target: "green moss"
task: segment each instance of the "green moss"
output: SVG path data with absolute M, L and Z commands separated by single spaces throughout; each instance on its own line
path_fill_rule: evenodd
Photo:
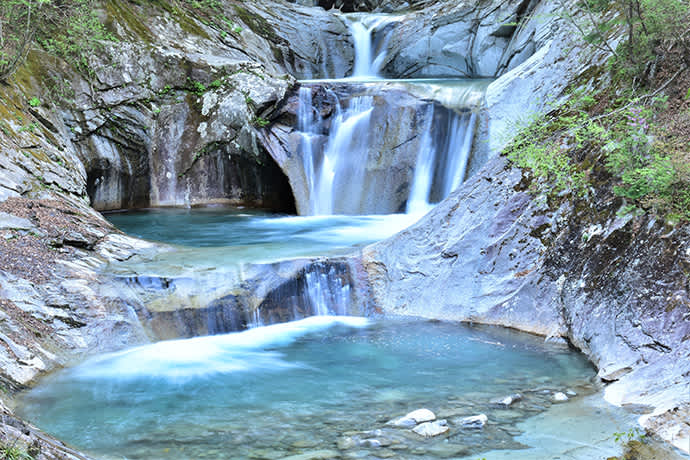
M 105 24 L 112 33 L 116 33 L 115 23 L 125 27 L 129 32 L 133 34 L 133 38 L 143 41 L 147 43 L 152 43 L 156 39 L 137 13 L 133 9 L 128 6 L 127 2 L 115 0 L 107 0 L 102 3 L 107 13 L 108 17 Z
M 124 2 L 116 0 L 105 0 L 104 5 L 109 16 L 109 28 L 113 33 L 114 29 L 114 23 L 119 23 L 127 27 L 130 32 L 134 34 L 134 37 L 147 43 L 154 43 L 157 39 L 146 25 L 146 19 L 157 10 L 161 13 L 167 13 L 176 21 L 182 30 L 189 34 L 201 37 L 207 39 L 211 39 L 204 29 L 191 17 L 187 13 L 184 9 L 178 7 L 173 3 L 161 0 L 129 0 L 139 8 L 132 8 L 128 6 L 128 2 Z
M 262 17 L 251 13 L 246 9 L 239 5 L 233 5 L 235 12 L 244 24 L 255 33 L 275 43 L 281 42 L 280 38 L 276 33 L 273 27 Z

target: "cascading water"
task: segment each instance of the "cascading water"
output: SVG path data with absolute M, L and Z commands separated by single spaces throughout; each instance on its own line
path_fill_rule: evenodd
M 347 278 L 347 274 L 333 266 L 328 267 L 318 264 L 314 264 L 306 269 L 296 282 L 288 283 L 277 291 L 275 296 L 269 296 L 262 305 L 251 312 L 251 318 L 248 324 L 248 328 L 262 327 L 272 324 L 303 319 L 314 316 L 345 316 L 351 314 L 356 310 L 353 306 L 351 285 Z
M 446 157 L 444 162 L 445 166 L 445 179 L 443 182 L 443 193 L 442 198 L 446 197 L 458 187 L 465 178 L 473 141 L 474 133 L 474 129 L 476 122 L 476 112 L 461 114 L 455 114 L 450 121 L 450 135 L 447 139 L 447 147 L 443 149 Z
M 336 114 L 323 155 L 315 186 L 315 192 L 312 203 L 312 213 L 316 215 L 330 215 L 335 213 L 346 214 L 356 214 L 360 207 L 364 176 L 368 152 L 368 129 L 370 117 L 373 110 L 373 96 L 361 96 L 350 99 L 350 105 L 345 110 L 338 105 Z
M 435 155 L 435 150 L 432 137 L 433 105 L 429 105 L 427 110 L 426 123 L 423 129 L 423 135 L 418 153 L 414 175 L 407 206 L 407 213 L 412 214 L 419 214 L 426 213 L 430 208 L 429 198 L 431 190 L 433 175 Z
M 431 125 L 433 119 L 434 105 L 428 107 L 427 124 L 423 130 L 423 139 L 420 146 L 409 199 L 406 212 L 413 214 L 425 213 L 437 202 L 445 198 L 460 185 L 465 178 L 470 157 L 476 122 L 476 113 L 473 111 L 458 113 L 450 110 L 444 128 L 445 136 L 435 136 Z M 433 187 L 436 187 L 436 197 L 432 196 Z
M 353 38 L 355 54 L 355 62 L 352 79 L 372 79 L 377 78 L 386 57 L 387 51 L 387 47 L 390 37 L 390 33 L 385 33 L 379 37 L 376 36 L 376 32 L 380 31 L 390 24 L 400 21 L 400 17 L 387 15 L 367 14 L 350 14 L 345 16 L 351 34 Z
M 351 287 L 349 283 L 343 281 L 342 277 L 338 276 L 334 267 L 324 268 L 318 266 L 305 274 L 306 293 L 310 309 L 317 315 L 346 315 L 350 312 L 351 294 Z
M 398 146 L 405 146 L 410 156 L 407 164 L 415 165 L 412 174 L 405 172 L 409 186 L 400 200 L 407 198 L 406 212 L 415 215 L 423 214 L 457 188 L 466 176 L 471 153 L 478 108 L 481 104 L 487 81 L 458 80 L 452 81 L 426 80 L 410 80 L 401 82 L 391 81 L 353 85 L 341 82 L 329 82 L 315 103 L 313 95 L 318 89 L 313 82 L 299 89 L 298 130 L 300 138 L 300 150 L 308 193 L 308 212 L 312 215 L 348 214 L 353 215 L 377 212 L 372 205 L 378 198 L 372 194 L 380 191 L 388 177 L 376 179 L 367 165 L 375 164 L 382 154 L 382 147 L 399 154 Z M 404 137 L 393 137 L 399 130 L 390 126 L 404 125 L 391 110 L 407 110 L 409 123 L 416 127 Z M 411 116 L 409 101 L 401 105 L 393 98 L 400 95 L 399 91 L 417 94 Z M 321 119 L 319 113 L 332 113 L 329 119 Z M 327 106 L 321 107 L 324 99 L 328 99 Z M 396 208 L 390 208 L 386 212 L 396 212 Z
M 302 87 L 299 92 L 298 127 L 300 138 L 300 146 L 309 195 L 310 215 L 357 214 L 360 208 L 367 158 L 369 149 L 368 140 L 368 130 L 370 117 L 374 107 L 374 98 L 370 96 L 360 96 L 349 99 L 347 107 L 343 107 L 337 97 L 332 95 L 336 102 L 335 115 L 332 121 L 328 138 L 321 152 L 317 155 L 314 144 L 319 140 L 322 122 L 314 112 L 312 104 L 311 87 Z
M 312 101 L 312 88 L 304 86 L 299 89 L 298 120 L 298 130 L 300 137 L 300 146 L 308 192 L 310 197 L 314 195 L 314 143 L 318 136 L 318 127 Z

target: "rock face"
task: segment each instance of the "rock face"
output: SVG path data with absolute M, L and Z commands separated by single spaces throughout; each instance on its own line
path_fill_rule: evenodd
M 222 39 L 217 30 L 200 24 L 193 35 L 179 25 L 194 20 L 190 17 L 176 17 L 167 12 L 133 5 L 107 8 L 119 36 L 128 42 L 111 47 L 102 59 L 112 63 L 94 62 L 96 81 L 87 82 L 74 75 L 73 85 L 81 89 L 72 107 L 64 113 L 65 124 L 71 129 L 71 140 L 77 147 L 87 173 L 87 189 L 96 209 L 114 209 L 144 206 L 194 205 L 218 202 L 269 208 L 289 212 L 295 209 L 286 179 L 256 139 L 256 132 L 275 105 L 281 102 L 290 83 L 289 79 L 270 77 L 266 71 L 279 72 L 275 65 L 261 65 L 253 55 L 233 49 L 233 42 L 249 42 L 248 52 L 255 51 L 253 40 L 261 39 L 249 30 Z M 158 36 L 155 47 L 147 46 L 152 36 Z M 124 21 L 125 16 L 140 22 Z M 167 27 L 171 22 L 179 27 Z
M 476 143 L 470 173 L 476 172 L 486 161 L 499 153 L 519 129 L 527 125 L 533 118 L 564 98 L 566 91 L 580 75 L 593 74 L 591 84 L 597 84 L 601 74 L 598 70 L 610 56 L 606 53 L 588 48 L 579 38 L 577 31 L 559 15 L 559 2 L 538 2 L 531 13 L 515 32 L 498 67 L 498 78 L 487 87 L 485 104 L 480 118 L 477 136 L 481 141 Z M 574 6 L 571 11 L 579 11 Z
M 525 59 L 524 47 L 510 47 L 511 40 L 519 24 L 532 13 L 536 1 L 512 1 L 456 2 L 446 1 L 430 3 L 422 10 L 407 14 L 394 30 L 384 71 L 386 75 L 408 78 L 429 77 L 494 77 L 504 70 L 515 67 Z
M 269 61 L 278 63 L 278 67 L 300 79 L 327 78 L 341 78 L 350 74 L 354 61 L 354 53 L 349 32 L 343 20 L 340 16 L 319 8 L 308 8 L 293 4 L 269 0 L 243 2 L 242 6 L 233 6 L 240 20 L 259 37 L 254 45 L 252 57 L 259 62 Z
M 84 206 L 80 208 L 52 200 L 33 200 L 10 198 L 0 204 L 1 211 L 32 223 L 29 229 L 14 228 L 0 230 L 0 249 L 3 255 L 0 265 L 0 300 L 2 319 L 0 333 L 6 346 L 0 354 L 0 379 L 5 389 L 17 390 L 32 382 L 38 375 L 57 366 L 66 364 L 76 355 L 114 350 L 126 345 L 147 341 L 148 337 L 136 316 L 115 292 L 102 286 L 109 283 L 98 274 L 108 260 L 129 258 L 135 252 L 150 248 L 150 244 L 113 233 L 113 228 L 96 213 Z
M 302 77 L 335 77 L 345 75 L 352 63 L 352 48 L 340 44 L 347 41 L 347 28 L 337 16 L 318 8 L 301 8 L 269 1 L 225 5 L 228 20 L 235 25 L 228 31 L 214 24 L 205 24 L 184 9 L 164 10 L 153 5 L 104 2 L 103 17 L 119 40 L 89 63 L 94 75 L 87 80 L 66 67 L 57 69 L 38 50 L 29 56 L 28 64 L 16 76 L 18 92 L 4 91 L 17 102 L 7 107 L 7 120 L 23 119 L 11 114 L 27 109 L 28 93 L 45 102 L 55 98 L 45 91 L 55 79 L 67 81 L 74 90 L 73 102 L 55 101 L 62 108 L 56 113 L 48 110 L 48 103 L 32 109 L 27 129 L 12 121 L 6 130 L 19 140 L 19 144 L 3 145 L 1 197 L 27 194 L 36 183 L 55 186 L 82 198 L 87 192 L 95 209 L 103 210 L 162 205 L 190 205 L 220 203 L 269 208 L 285 212 L 295 212 L 288 181 L 257 139 L 257 133 L 272 117 L 272 111 L 281 104 L 293 81 L 286 73 Z M 44 157 L 22 159 L 11 151 L 20 145 L 55 152 L 49 155 L 61 165 L 52 171 L 40 171 Z

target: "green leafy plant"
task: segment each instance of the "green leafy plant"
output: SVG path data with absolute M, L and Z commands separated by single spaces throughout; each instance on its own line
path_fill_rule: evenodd
M 96 14 L 96 0 L 3 0 L 0 4 L 0 82 L 10 77 L 23 62 L 34 43 L 38 42 L 48 52 L 62 58 L 87 75 L 92 75 L 88 63 L 89 56 L 101 50 L 105 41 L 116 40 L 107 31 Z
M 255 119 L 254 117 L 253 124 L 256 126 L 261 128 L 265 127 L 270 124 L 270 121 L 265 119 L 261 117 L 256 117 Z
M 89 63 L 90 56 L 102 50 L 108 41 L 117 41 L 115 37 L 109 33 L 96 14 L 96 0 L 69 0 L 61 2 L 54 0 L 44 0 L 49 4 L 52 12 L 40 29 L 37 34 L 37 40 L 46 51 L 63 58 L 85 76 L 93 77 L 94 72 Z
M 34 460 L 34 457 L 32 456 L 23 449 L 13 444 L 14 445 L 0 445 L 0 460 Z
M 188 78 L 187 81 L 187 90 L 192 93 L 196 94 L 200 96 L 204 94 L 207 90 L 206 86 L 202 83 Z
M 568 156 L 567 152 L 572 146 L 581 147 L 596 140 L 604 132 L 599 126 L 590 122 L 584 109 L 593 103 L 593 96 L 580 92 L 573 95 L 557 117 L 540 116 L 532 117 L 515 138 L 506 151 L 509 160 L 517 166 L 531 170 L 537 178 L 542 179 L 541 186 L 542 190 L 555 194 L 566 191 L 582 197 L 587 189 L 586 175 L 578 169 L 576 162 Z
M 28 102 L 31 107 L 37 107 L 41 105 L 41 101 L 36 97 L 30 98 Z
M 19 130 L 19 132 L 29 132 L 34 133 L 38 127 L 38 124 L 35 122 L 33 122 L 28 125 L 22 126 Z
M 632 441 L 637 441 L 642 442 L 646 440 L 646 436 L 644 432 L 638 428 L 634 427 L 625 432 L 613 432 L 614 441 L 618 443 L 624 443 Z

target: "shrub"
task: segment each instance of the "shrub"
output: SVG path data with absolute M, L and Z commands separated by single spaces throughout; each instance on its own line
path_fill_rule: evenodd
M 623 77 L 635 83 L 647 83 L 654 75 L 657 57 L 674 47 L 681 49 L 686 65 L 690 65 L 690 36 L 687 25 L 690 21 L 690 3 L 684 0 L 582 0 L 577 4 L 582 14 L 576 15 L 567 6 L 564 0 L 561 0 L 561 16 L 573 24 L 587 43 L 610 52 L 613 56 L 611 67 Z M 625 39 L 617 46 L 613 45 L 622 33 Z
M 79 70 L 89 73 L 88 57 L 100 48 L 105 40 L 114 40 L 95 14 L 96 0 L 1 0 L 0 5 L 0 80 L 5 81 L 22 63 L 35 40 L 48 52 L 63 58 Z

